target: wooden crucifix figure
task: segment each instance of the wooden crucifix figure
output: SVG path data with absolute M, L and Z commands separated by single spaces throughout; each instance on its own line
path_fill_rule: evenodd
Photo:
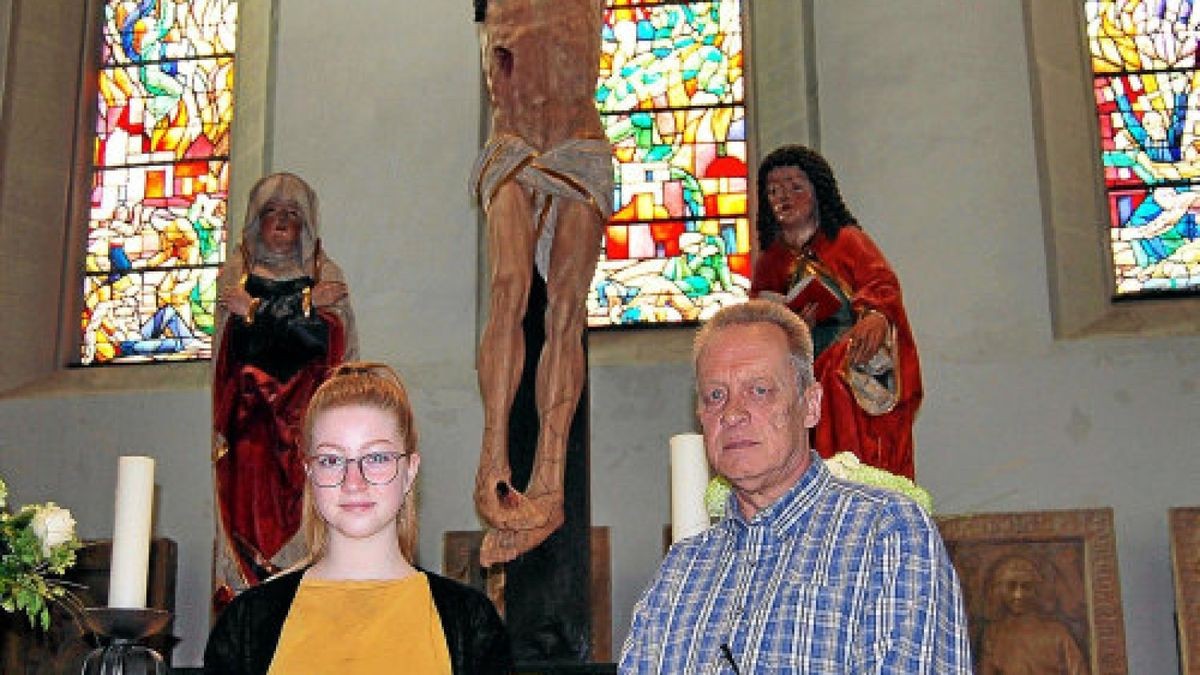
M 585 297 L 594 273 L 604 226 L 611 214 L 613 201 L 611 153 L 594 101 L 601 38 L 602 0 L 475 0 L 482 59 L 492 110 L 491 134 L 477 161 L 470 183 L 486 214 L 490 294 L 489 312 L 478 354 L 478 377 L 484 412 L 484 432 L 474 495 L 477 510 L 490 527 L 480 550 L 483 566 L 509 561 L 539 545 L 563 523 L 564 464 L 568 431 L 587 373 L 582 339 L 586 321 Z M 536 371 L 536 405 L 540 424 L 534 466 L 525 491 L 514 488 L 508 452 L 509 414 L 524 368 L 524 337 L 521 329 L 535 269 L 546 284 L 545 336 Z

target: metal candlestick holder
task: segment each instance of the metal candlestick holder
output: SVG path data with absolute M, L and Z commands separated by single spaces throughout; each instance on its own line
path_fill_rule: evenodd
M 169 670 L 160 654 L 142 642 L 146 638 L 161 631 L 171 619 L 171 613 L 165 610 L 142 608 L 85 608 L 83 620 L 89 630 L 99 638 L 101 646 L 90 653 L 84 662 L 82 675 L 166 675 Z

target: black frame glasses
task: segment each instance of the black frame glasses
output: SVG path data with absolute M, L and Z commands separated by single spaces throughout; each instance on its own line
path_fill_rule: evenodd
M 345 481 L 351 463 L 357 464 L 360 475 L 367 484 L 377 486 L 387 485 L 394 481 L 398 475 L 401 460 L 410 456 L 410 452 L 387 451 L 366 453 L 357 458 L 348 458 L 338 454 L 326 453 L 308 456 L 305 465 L 306 472 L 313 484 L 319 487 L 327 488 L 340 487 Z M 391 466 L 390 475 L 385 480 L 377 473 L 370 475 L 367 466 L 380 466 L 389 462 Z M 337 470 L 337 481 L 333 481 L 331 471 Z

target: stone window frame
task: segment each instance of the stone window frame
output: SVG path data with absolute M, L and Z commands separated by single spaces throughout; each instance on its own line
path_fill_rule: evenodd
M 1049 297 L 1055 338 L 1067 340 L 1099 336 L 1142 336 L 1200 334 L 1200 297 L 1151 298 L 1114 301 L 1110 246 L 1107 235 L 1110 223 L 1104 188 L 1084 12 L 1083 0 L 1024 0 L 1034 131 L 1046 247 Z
M 209 361 L 136 364 L 100 367 L 69 367 L 78 351 L 83 253 L 81 243 L 86 234 L 91 138 L 96 93 L 95 58 L 102 6 L 101 0 L 14 0 L 5 6 L 0 67 L 5 73 L 0 121 L 0 289 L 0 312 L 9 319 L 0 322 L 0 344 L 9 345 L 11 357 L 0 361 L 0 398 L 76 392 L 203 388 L 209 385 Z M 271 78 L 276 20 L 275 2 L 239 2 L 237 75 L 234 94 L 237 107 L 233 128 L 229 214 L 241 214 L 253 183 L 270 164 Z M 240 218 L 229 217 L 228 241 L 240 239 Z

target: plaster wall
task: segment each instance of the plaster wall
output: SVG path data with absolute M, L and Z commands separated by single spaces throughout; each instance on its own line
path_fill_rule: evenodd
M 921 349 L 927 397 L 918 426 L 918 477 L 934 492 L 939 512 L 955 513 L 1113 506 L 1115 516 L 1130 673 L 1168 673 L 1177 671 L 1166 509 L 1196 503 L 1195 482 L 1200 473 L 1194 409 L 1200 400 L 1200 337 L 1053 339 L 1035 143 L 1030 111 L 1030 81 L 1021 3 L 1008 1 L 875 3 L 853 0 L 815 6 L 823 151 L 834 160 L 849 204 L 897 266 Z

